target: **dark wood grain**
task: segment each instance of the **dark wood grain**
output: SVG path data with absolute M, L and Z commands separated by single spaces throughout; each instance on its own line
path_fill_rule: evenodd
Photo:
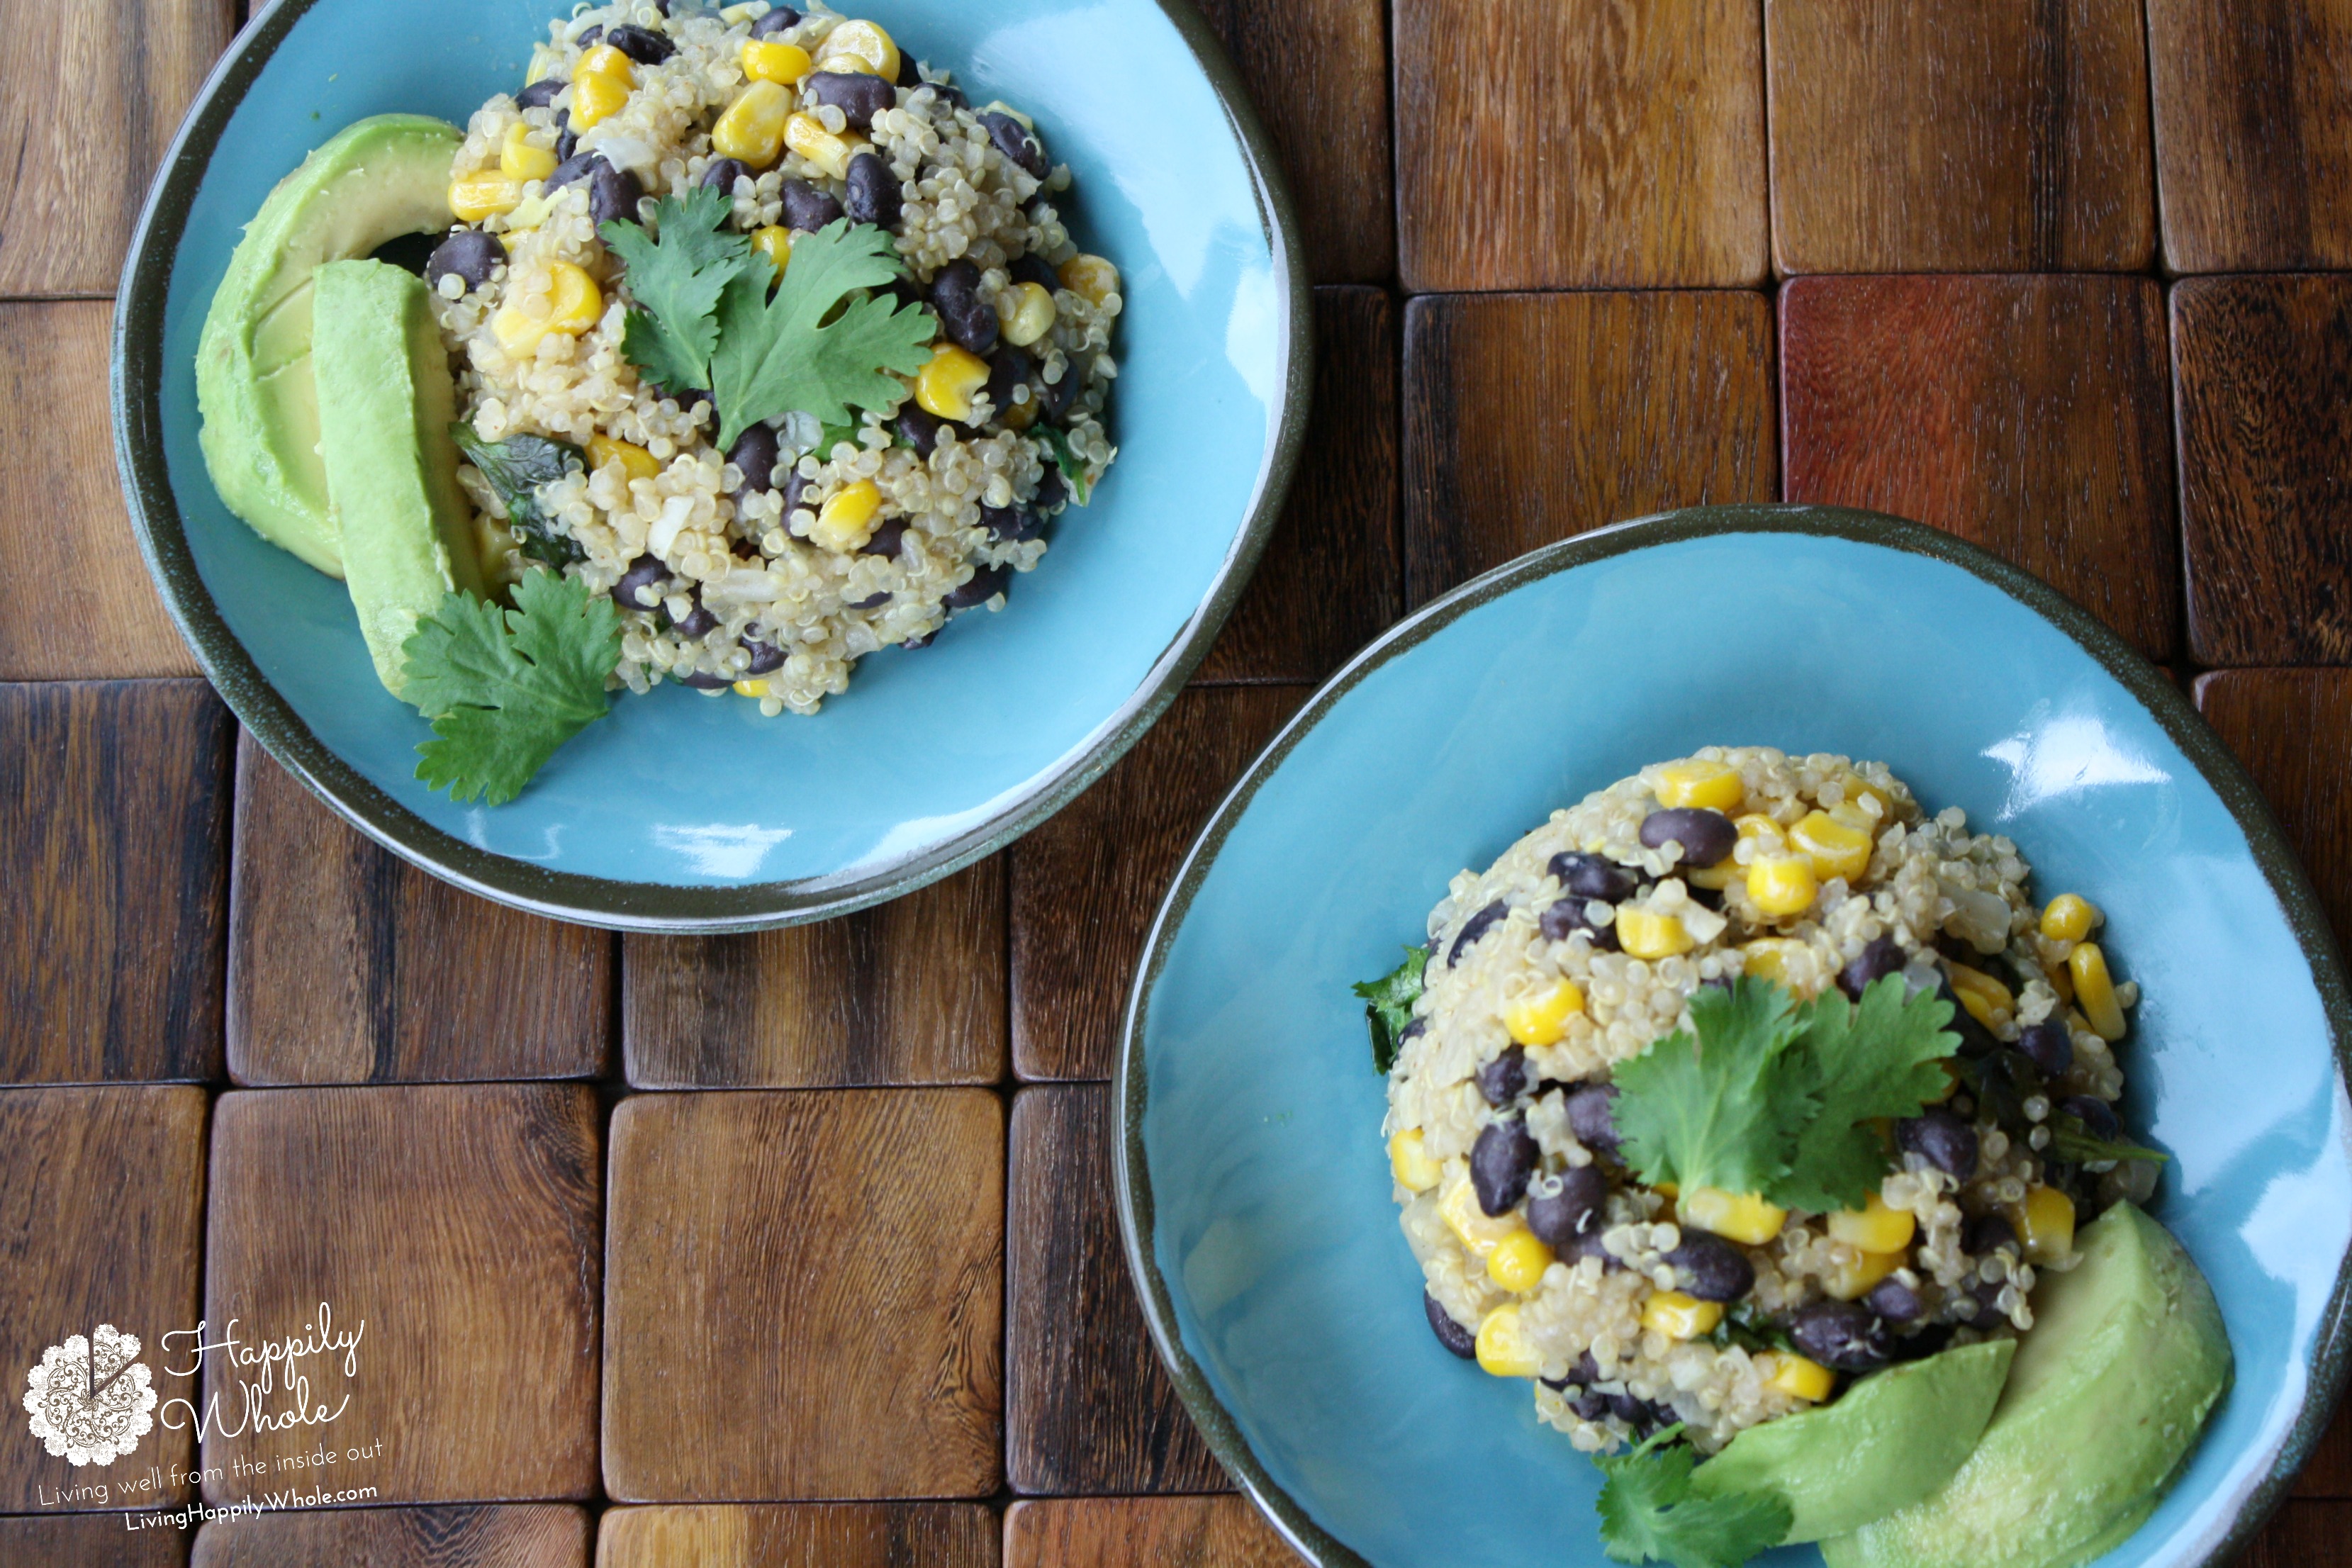
M 1397 457 L 1399 350 L 1395 304 L 1384 291 L 1368 289 L 1318 289 L 1315 293 L 1316 366 L 1310 422 L 1287 502 L 1248 589 L 1194 678 L 1202 682 L 1320 680 L 1396 618 L 1402 609 Z
M 231 720 L 201 680 L 0 685 L 0 875 L 16 938 L 0 945 L 0 1084 L 216 1078 L 220 1074 L 226 921 Z M 28 514 L 19 514 L 8 529 L 29 527 Z
M 2352 1416 L 2339 1407 L 2294 1485 L 2294 1495 L 2299 1498 L 2352 1499 Z
M 2168 658 L 2178 646 L 2179 581 L 2161 289 L 2144 277 L 1801 278 L 1781 294 L 1785 487 L 1789 500 L 1863 506 L 1915 518 L 1984 546 L 2042 577 L 2155 658 Z
M 190 1568 L 589 1568 L 591 1526 L 586 1510 L 561 1503 L 274 1511 L 204 1524 L 195 1540 Z
M 2194 687 L 2198 707 L 2247 768 L 2268 801 L 2310 875 L 2342 942 L 2352 947 L 2352 795 L 2343 788 L 2344 758 L 2352 752 L 2352 669 L 2242 669 L 2200 676 Z
M 1244 1498 L 1231 1496 L 1061 1500 L 1017 1502 L 1006 1512 L 1004 1568 L 1296 1568 L 1301 1560 Z
M 1002 1078 L 1006 1053 L 1006 919 L 1003 862 L 999 856 L 894 901 L 823 922 L 747 935 L 709 938 L 627 937 L 624 950 L 625 1051 L 630 1082 L 640 1088 L 838 1087 L 902 1083 L 992 1083 Z
M 1226 1475 L 1198 1434 L 1159 1362 L 1130 1282 L 1113 1201 L 1111 1143 L 1117 1123 L 1108 1085 L 1060 1085 L 1024 1089 L 1015 1100 L 1012 1120 L 1008 1233 L 1007 1480 L 1017 1493 L 1056 1494 L 1214 1491 L 1227 1488 Z
M 1767 272 L 1766 161 L 1761 25 L 1754 0 L 1685 0 L 1668 5 L 1630 0 L 1433 0 L 1394 7 L 1400 271 L 1407 291 L 1591 287 L 1724 286 L 1759 283 Z
M 47 1512 L 176 1504 L 193 1495 L 172 1473 L 185 1474 L 196 1452 L 185 1420 L 172 1429 L 160 1421 L 161 1402 L 194 1395 L 194 1381 L 169 1371 L 187 1363 L 166 1353 L 162 1336 L 194 1326 L 198 1318 L 206 1096 L 195 1087 L 0 1089 L 0 1363 L 10 1379 L 5 1421 L 0 1421 L 0 1510 Z M 32 1435 L 24 1405 L 27 1369 L 42 1364 L 47 1350 L 79 1333 L 88 1339 L 101 1323 L 137 1339 L 159 1403 L 156 1423 L 130 1456 L 107 1468 L 77 1468 Z M 165 1473 L 159 1486 L 139 1484 L 159 1468 Z
M 1241 772 L 1307 694 L 1302 687 L 1195 688 L 1185 691 L 1146 737 L 1094 786 L 1012 850 L 1013 1056 L 1015 1072 L 1024 1079 L 1108 1079 L 1114 1066 L 1118 1023 L 1150 923 L 1193 834 Z
M 596 1475 L 601 1169 L 596 1095 L 586 1085 L 500 1085 L 277 1089 L 226 1093 L 215 1104 L 206 1260 L 206 1321 L 216 1327 L 236 1320 L 247 1342 L 299 1333 L 327 1303 L 335 1325 L 361 1332 L 355 1375 L 331 1356 L 308 1362 L 311 1405 L 349 1403 L 332 1426 L 205 1435 L 206 1500 L 221 1502 L 299 1482 L 375 1489 L 382 1503 L 552 1500 L 591 1496 Z M 322 1438 L 379 1452 L 318 1472 L 298 1466 Z M 219 1356 L 205 1364 L 205 1393 L 236 1412 L 239 1392 Z M 265 1467 L 258 1479 L 234 1471 L 238 1460 Z M 283 1390 L 263 1408 L 289 1408 Z
M 2147 68 L 2139 0 L 1993 0 L 1958 9 L 1927 0 L 1769 0 L 1767 19 L 1775 258 L 1782 272 L 2137 269 L 2148 265 L 2156 247 Z
M 2237 1561 L 2240 1568 L 2335 1568 L 2345 1561 L 2345 1541 L 2352 1532 L 2352 1503 L 2296 1499 L 2287 1501 Z
M 2352 276 L 2186 279 L 2171 291 L 2171 322 L 2190 650 L 2200 663 L 2221 665 L 2352 661 Z
M 1004 1110 L 997 1095 L 975 1089 L 633 1095 L 614 1112 L 603 1452 L 606 1492 L 625 1501 L 751 1501 L 990 1495 L 1001 1479 Z
M 824 1568 L 994 1568 L 1001 1552 L 995 1515 L 984 1504 L 890 1503 L 777 1505 L 667 1505 L 611 1509 L 602 1518 L 595 1568 L 764 1568 L 803 1563 Z
M 2340 0 L 2147 0 L 2153 71 L 2154 129 L 2166 265 L 2180 273 L 2352 266 L 2352 14 Z
M 1410 300 L 1405 323 L 1403 466 L 1408 604 L 1418 605 L 1459 583 L 1539 545 L 1625 519 L 1692 503 L 1774 500 L 1776 462 L 1770 305 L 1762 295 L 1745 292 L 1649 292 L 1459 297 Z
M 129 1531 L 121 1518 L 100 1515 L 0 1518 L 0 1564 L 27 1568 L 180 1568 L 188 1562 L 188 1541 L 185 1533 L 171 1529 Z
M 593 1075 L 604 1068 L 611 1028 L 614 939 L 606 933 L 530 916 L 469 894 L 415 868 L 346 826 L 245 734 L 238 746 L 227 1024 L 227 1065 L 236 1082 L 252 1085 L 503 1079 Z

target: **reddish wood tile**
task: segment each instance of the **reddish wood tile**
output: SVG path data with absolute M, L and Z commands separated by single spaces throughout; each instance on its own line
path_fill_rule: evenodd
M 0 943 L 0 993 L 9 1003 L 0 1025 L 0 1084 L 216 1078 L 221 1070 L 222 998 L 226 945 L 231 721 L 226 710 L 200 680 L 0 685 L 0 758 L 9 759 L 16 783 L 0 795 L 0 885 L 9 889 L 11 922 L 24 939 Z
M 1776 459 L 1770 304 L 1759 293 L 1661 292 L 1457 297 L 1412 300 L 1406 310 L 1403 460 L 1408 604 L 1419 605 L 1463 581 L 1547 542 L 1645 513 L 1702 502 L 1773 500 Z
M 2191 278 L 2173 288 L 2171 317 L 2190 649 L 2198 661 L 2218 665 L 2352 661 L 2352 276 Z
M 2324 1498 L 2352 1499 L 2352 1414 L 2339 1408 L 2296 1482 L 2293 1495 L 2299 1498 Z
M 1909 517 L 1964 537 L 2033 572 L 2103 618 L 2152 658 L 2168 658 L 2178 645 L 2179 574 L 2160 289 L 2147 278 L 2041 277 L 1798 279 L 1780 296 L 1785 489 L 1789 500 L 1862 506 Z
M 1238 1496 L 1113 1499 L 1081 1499 L 1016 1502 L 1007 1512 L 1004 1528 L 1006 1568 L 1294 1568 L 1302 1561 L 1248 1502 Z
M 924 1503 L 775 1505 L 669 1505 L 610 1509 L 602 1518 L 596 1568 L 755 1568 L 803 1563 L 830 1568 L 994 1568 L 1000 1554 L 999 1531 L 992 1511 L 983 1504 Z
M 196 1538 L 190 1568 L 589 1568 L 590 1524 L 586 1510 L 560 1503 L 269 1511 L 234 1520 L 205 1522 Z
M 1730 286 L 1760 282 L 1767 268 L 1766 172 L 1761 25 L 1754 0 L 1687 0 L 1669 6 L 1623 0 L 1430 0 L 1394 7 L 1401 277 L 1408 291 L 1575 287 Z
M 121 1518 L 110 1515 L 0 1517 L 0 1563 L 42 1568 L 178 1568 L 188 1562 L 188 1540 L 182 1531 L 167 1529 L 129 1532 Z
M 2352 1503 L 2297 1500 L 2288 1500 L 2237 1560 L 2241 1568 L 2333 1568 L 2344 1560 L 2344 1542 L 2352 1531 Z
M 2342 788 L 2343 759 L 2352 749 L 2352 669 L 2247 669 L 2217 672 L 2201 677 L 2194 686 L 2198 707 L 2247 768 L 2277 816 L 2309 874 L 2344 944 L 2352 947 L 2352 798 Z

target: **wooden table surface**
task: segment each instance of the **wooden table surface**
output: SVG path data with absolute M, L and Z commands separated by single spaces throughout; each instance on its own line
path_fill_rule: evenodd
M 145 182 L 197 84 L 244 18 L 235 0 L 47 1 L 13 9 L 0 76 L 0 1374 L 90 1323 L 299 1325 L 321 1292 L 372 1327 L 346 1426 L 390 1446 L 349 1473 L 373 1504 L 130 1534 L 10 1417 L 0 1441 L 0 1564 L 1273 1564 L 1291 1558 L 1231 1489 L 1159 1372 L 1124 1272 L 1109 1190 L 1113 1033 L 1147 922 L 1197 822 L 1317 680 L 1402 612 L 1527 548 L 1629 515 L 1693 502 L 1787 498 L 1889 509 L 1968 536 L 2040 573 L 2173 671 L 2256 774 L 2346 931 L 2352 924 L 2352 0 L 1205 0 L 1285 153 L 1316 276 L 1317 406 L 1304 468 L 1256 583 L 1191 690 L 1099 785 L 1006 853 L 902 901 L 814 928 L 710 941 L 625 938 L 532 920 L 457 892 L 360 840 L 238 734 L 162 612 L 128 531 L 104 408 L 111 291 Z M 2352 1429 L 2339 1423 L 2252 1555 L 2264 1564 L 2352 1563 Z M 207 1466 L 304 1447 L 276 1433 L 204 1442 Z M 184 1431 L 142 1456 L 184 1468 L 195 1454 Z M 217 1502 L 255 1489 L 227 1473 L 200 1485 Z

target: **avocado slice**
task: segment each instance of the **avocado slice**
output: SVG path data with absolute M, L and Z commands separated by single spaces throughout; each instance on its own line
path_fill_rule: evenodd
M 1843 1535 L 1925 1498 L 1949 1480 L 1974 1450 L 2008 1377 L 2017 1342 L 2002 1339 L 1951 1350 L 1886 1370 L 1856 1383 L 1836 1402 L 1747 1429 L 1694 1473 L 1693 1490 L 1702 1496 L 1739 1490 L 1780 1492 L 1790 1504 L 1794 1520 L 1784 1544 Z
M 2035 1294 L 2036 1322 L 2017 1352 L 2007 1388 L 1975 1452 L 1947 1486 L 1920 1502 L 1821 1546 L 1829 1568 L 2075 1568 L 2121 1543 L 2151 1512 L 2192 1451 L 2206 1418 L 2231 1382 L 2232 1356 L 2211 1290 L 2179 1243 L 2137 1207 L 2120 1203 L 2082 1232 L 2083 1262 L 2070 1273 L 2045 1275 Z
M 318 449 L 320 427 L 311 361 L 314 269 L 320 262 L 366 256 L 391 238 L 446 228 L 452 221 L 447 194 L 454 158 L 464 138 L 457 127 L 429 117 L 397 114 L 361 119 L 315 151 L 274 189 L 245 232 L 215 295 L 200 336 L 196 368 L 201 450 L 223 503 L 261 534 L 328 575 L 342 576 L 342 561 Z
M 483 594 L 469 504 L 457 479 L 458 455 L 451 433 L 456 389 L 425 284 L 405 270 L 369 259 L 321 264 L 315 272 L 316 324 L 312 350 L 320 430 L 320 449 L 333 521 L 340 535 L 345 579 L 380 679 L 397 697 L 405 685 L 404 646 L 419 617 L 433 613 L 452 589 Z

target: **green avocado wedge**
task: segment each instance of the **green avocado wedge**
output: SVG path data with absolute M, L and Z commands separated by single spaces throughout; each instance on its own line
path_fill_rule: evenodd
M 420 617 L 432 614 L 452 590 L 483 594 L 468 503 L 457 479 L 458 455 L 451 432 L 456 389 L 425 282 L 401 268 L 368 259 L 321 264 L 315 275 L 317 321 L 312 349 L 320 426 L 320 447 L 331 510 L 341 541 L 345 580 L 379 678 L 394 697 L 405 687 L 405 646 Z
M 2147 1517 L 2191 1454 L 2206 1418 L 2229 1384 L 2233 1359 L 2211 1290 L 2179 1243 L 2137 1207 L 2120 1203 L 2082 1232 L 2082 1263 L 2069 1273 L 2043 1275 L 2033 1298 L 2036 1321 L 2017 1352 L 2007 1388 L 1975 1452 L 1946 1486 L 1922 1501 L 1821 1546 L 1829 1568 L 2075 1568 L 2119 1544 Z
M 342 557 L 319 451 L 320 416 L 312 366 L 313 271 L 320 262 L 367 256 L 391 238 L 445 228 L 453 221 L 446 193 L 462 133 L 456 127 L 428 117 L 397 114 L 361 119 L 310 154 L 267 198 L 234 252 L 205 318 L 196 355 L 201 446 L 214 485 L 226 507 L 265 537 L 329 575 L 343 575 Z
M 1738 1491 L 1777 1491 L 1790 1502 L 1794 1519 L 1784 1543 L 1811 1542 L 1846 1533 L 1927 1497 L 1951 1479 L 1977 1446 L 2009 1374 L 2016 1341 L 2002 1339 L 1955 1349 L 1876 1373 L 1856 1384 L 1832 1404 L 1749 1428 L 1694 1473 L 1693 1492 L 1700 1497 Z

